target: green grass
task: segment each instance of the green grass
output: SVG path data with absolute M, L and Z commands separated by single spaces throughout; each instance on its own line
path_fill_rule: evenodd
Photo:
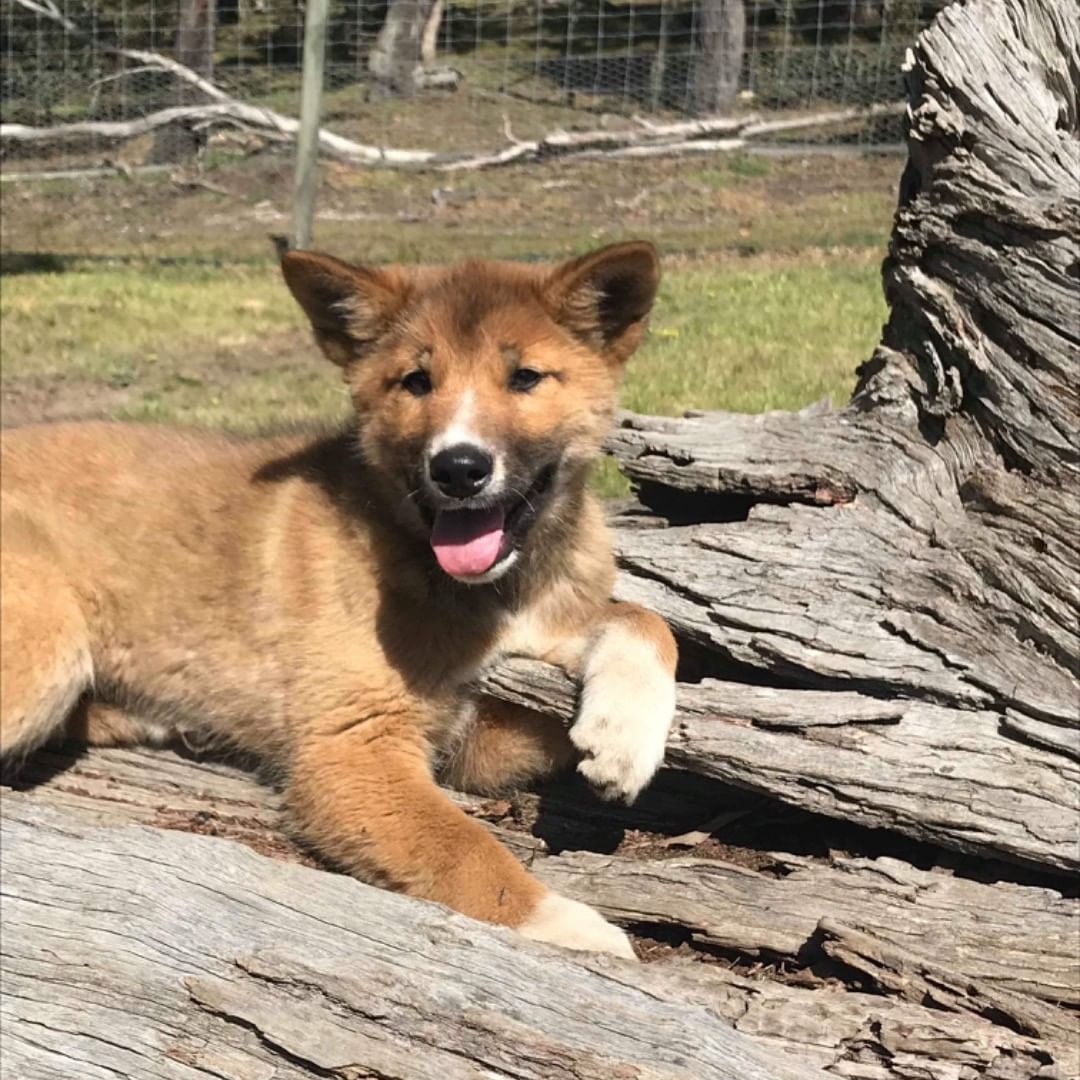
M 182 422 L 250 431 L 284 422 L 342 415 L 347 405 L 336 371 L 317 356 L 301 317 L 271 265 L 211 269 L 187 266 L 171 268 L 84 264 L 84 268 L 62 273 L 24 273 L 5 276 L 0 302 L 4 331 L 2 365 L 6 409 L 18 413 L 18 401 L 48 390 L 50 403 L 69 402 L 60 415 L 104 414 L 127 419 Z M 657 305 L 650 339 L 628 367 L 621 404 L 636 411 L 675 414 L 691 407 L 743 411 L 796 408 L 829 393 L 839 403 L 849 395 L 854 367 L 872 351 L 884 314 L 876 259 L 862 254 L 803 261 L 777 260 L 769 265 L 718 264 L 675 267 L 668 272 Z M 612 469 L 600 469 L 598 487 L 608 495 L 624 489 Z
M 868 356 L 878 338 L 885 313 L 876 260 L 850 257 L 827 260 L 819 264 L 782 264 L 750 269 L 727 267 L 686 269 L 669 273 L 661 291 L 650 340 L 628 368 L 621 404 L 635 411 L 675 414 L 694 407 L 748 412 L 797 408 L 828 394 L 841 403 L 852 392 L 854 367 Z

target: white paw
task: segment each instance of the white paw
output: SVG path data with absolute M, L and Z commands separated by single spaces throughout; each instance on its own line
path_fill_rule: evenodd
M 517 929 L 522 935 L 533 940 L 551 943 L 574 950 L 607 953 L 633 960 L 637 960 L 630 941 L 622 930 L 606 921 L 597 911 L 582 903 L 549 891 L 539 903 L 530 918 Z
M 651 642 L 614 625 L 606 630 L 586 657 L 583 693 L 578 717 L 569 733 L 572 743 L 584 754 L 577 770 L 598 788 L 603 797 L 632 802 L 660 767 L 675 711 L 675 679 L 663 666 Z

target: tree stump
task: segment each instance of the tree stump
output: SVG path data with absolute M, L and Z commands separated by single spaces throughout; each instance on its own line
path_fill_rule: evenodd
M 436 0 L 390 0 L 383 25 L 368 56 L 368 70 L 381 93 L 405 97 L 412 96 L 416 89 L 415 71 L 423 59 L 424 42 L 436 5 Z

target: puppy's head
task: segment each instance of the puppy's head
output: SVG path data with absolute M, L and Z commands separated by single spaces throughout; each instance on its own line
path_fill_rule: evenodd
M 507 573 L 530 542 L 541 542 L 539 524 L 553 517 L 579 487 L 609 425 L 622 366 L 642 340 L 659 279 L 658 255 L 648 242 L 630 242 L 611 246 L 551 268 L 481 260 L 445 267 L 357 267 L 325 255 L 302 251 L 287 252 L 282 262 L 286 283 L 310 319 L 323 353 L 342 368 L 355 406 L 363 456 L 397 506 L 403 526 L 425 536 L 442 571 L 471 585 L 493 581 Z

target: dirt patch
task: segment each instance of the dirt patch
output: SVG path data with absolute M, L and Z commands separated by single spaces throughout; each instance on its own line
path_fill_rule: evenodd
M 90 380 L 16 380 L 4 379 L 0 393 L 0 427 L 13 427 L 36 422 L 104 418 L 127 406 L 132 396 L 130 388 L 115 388 Z
M 752 236 L 751 250 L 796 249 L 821 243 L 819 232 L 809 233 L 798 209 L 806 199 L 857 194 L 878 199 L 861 224 L 877 230 L 884 245 L 902 158 L 801 154 L 778 157 L 723 155 L 703 159 L 639 161 L 630 169 L 620 162 L 554 162 L 460 174 L 392 171 L 325 163 L 316 207 L 319 244 L 360 259 L 438 261 L 464 254 L 549 257 L 628 233 L 656 236 L 670 250 L 704 251 L 747 248 L 747 229 Z M 3 194 L 2 240 L 5 253 L 123 255 L 155 258 L 266 261 L 271 254 L 267 234 L 289 230 L 292 189 L 292 164 L 282 157 L 266 156 L 224 163 L 206 171 L 204 178 L 213 190 L 158 174 L 10 186 Z M 852 210 L 836 211 L 836 244 L 852 227 Z
M 256 817 L 226 816 L 212 810 L 183 811 L 163 807 L 149 824 L 153 827 L 227 839 L 241 843 L 264 856 L 320 869 L 326 868 L 319 860 L 303 847 L 292 840 L 283 832 Z

